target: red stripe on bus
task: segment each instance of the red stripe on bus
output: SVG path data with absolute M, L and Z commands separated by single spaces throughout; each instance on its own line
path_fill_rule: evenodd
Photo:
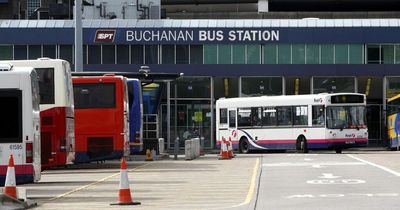
M 33 170 L 33 165 L 17 165 L 13 166 L 15 167 L 15 173 L 18 174 L 33 174 L 34 168 Z M 0 175 L 5 175 L 7 171 L 8 166 L 6 165 L 0 165 Z
M 359 142 L 366 142 L 369 140 L 366 138 L 349 138 L 347 139 L 344 138 L 340 139 L 307 139 L 307 142 L 310 143 L 339 143 L 352 141 Z M 281 144 L 296 143 L 296 140 L 256 140 L 256 143 L 263 144 Z M 231 143 L 235 144 L 238 144 L 238 141 L 234 141 Z M 216 145 L 220 145 L 220 141 L 217 141 Z

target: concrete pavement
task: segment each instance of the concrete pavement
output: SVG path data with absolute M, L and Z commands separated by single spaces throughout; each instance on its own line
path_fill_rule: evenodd
M 252 198 L 256 183 L 256 176 L 259 165 L 259 158 L 255 158 L 255 155 L 240 155 L 231 160 L 217 160 L 216 154 L 203 156 L 193 161 L 185 161 L 182 156 L 179 160 L 168 159 L 150 162 L 136 161 L 128 161 L 128 173 L 133 200 L 141 202 L 141 206 L 111 206 L 109 204 L 117 201 L 119 185 L 119 161 L 108 161 L 104 164 L 88 164 L 66 169 L 51 170 L 43 172 L 42 180 L 38 183 L 23 186 L 27 188 L 28 197 L 38 202 L 38 209 L 124 209 L 128 208 L 143 209 L 226 209 L 241 206 L 246 206 Z

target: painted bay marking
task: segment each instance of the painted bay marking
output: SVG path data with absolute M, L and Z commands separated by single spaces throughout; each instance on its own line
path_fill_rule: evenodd
M 307 184 L 325 184 L 323 185 L 330 184 L 361 184 L 366 183 L 366 181 L 357 179 L 345 179 L 339 180 L 325 179 L 323 180 L 309 180 L 308 179 Z
M 319 178 L 328 179 L 333 179 L 341 177 L 342 176 L 335 176 L 331 173 L 322 173 L 322 176 L 317 177 Z
M 349 154 L 346 155 L 351 158 L 352 158 L 364 163 L 381 169 L 398 177 L 400 177 L 400 173 L 385 167 L 374 163 L 372 163 L 362 159 Z

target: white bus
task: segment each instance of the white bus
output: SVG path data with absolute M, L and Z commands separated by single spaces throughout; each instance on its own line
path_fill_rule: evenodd
M 341 153 L 343 148 L 359 147 L 363 147 L 367 145 L 368 141 L 368 132 L 366 124 L 366 96 L 362 94 L 350 93 L 337 93 L 333 94 L 298 95 L 284 96 L 269 96 L 222 99 L 217 100 L 216 105 L 216 127 L 217 145 L 219 145 L 222 139 L 231 139 L 234 147 L 244 154 L 253 149 L 278 150 L 288 150 L 295 149 L 306 153 L 310 149 L 334 149 L 337 153 Z
M 24 66 L 33 67 L 36 71 L 39 78 L 40 100 L 41 134 L 41 153 L 42 169 L 59 166 L 63 166 L 67 164 L 71 164 L 74 156 L 75 141 L 74 122 L 74 103 L 72 83 L 70 66 L 67 61 L 58 59 L 40 58 L 36 60 L 24 60 L 2 61 L 1 62 L 9 63 L 16 67 L 20 67 Z
M 40 180 L 41 165 L 40 154 L 40 132 L 39 99 L 39 91 L 37 75 L 33 68 L 25 67 L 13 67 L 7 64 L 0 64 L 0 155 L 0 186 L 4 186 L 8 164 L 9 157 L 12 153 L 14 159 L 17 184 L 34 182 Z

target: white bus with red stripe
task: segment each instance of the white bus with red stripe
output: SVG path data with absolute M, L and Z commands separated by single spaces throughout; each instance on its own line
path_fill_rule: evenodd
M 14 158 L 16 179 L 17 184 L 24 183 L 28 183 L 40 180 L 41 165 L 40 154 L 40 130 L 39 91 L 37 75 L 32 67 L 13 67 L 8 64 L 0 64 L 0 142 L 0 186 L 4 186 L 7 170 L 9 157 L 12 154 Z
M 2 62 L 10 63 L 14 66 L 27 66 L 32 67 L 36 70 L 39 79 L 40 99 L 41 134 L 41 153 L 42 169 L 59 166 L 63 166 L 72 163 L 74 155 L 73 154 L 75 146 L 74 123 L 74 107 L 73 92 L 70 65 L 67 61 L 58 59 L 41 58 L 36 60 L 25 60 L 3 61 Z
M 216 117 L 217 145 L 219 145 L 222 138 L 231 139 L 235 148 L 241 152 L 246 153 L 250 150 L 288 150 L 295 149 L 306 153 L 310 149 L 334 149 L 337 153 L 341 153 L 343 148 L 360 147 L 367 146 L 368 140 L 368 132 L 366 124 L 366 96 L 362 94 L 352 93 L 338 93 L 328 94 L 303 95 L 275 96 L 247 97 L 226 99 L 224 98 L 217 100 L 216 105 Z

